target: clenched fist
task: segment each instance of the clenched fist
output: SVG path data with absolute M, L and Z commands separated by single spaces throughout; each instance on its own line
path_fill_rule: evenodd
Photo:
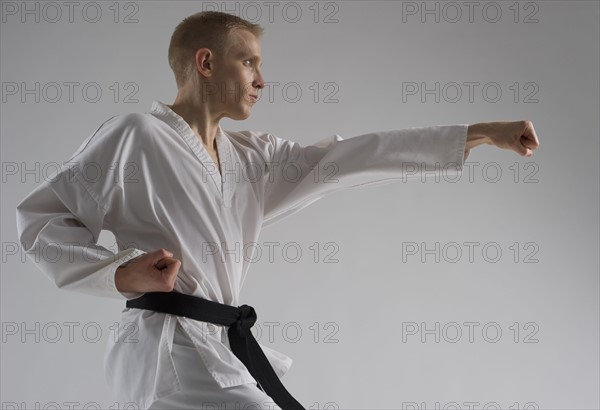
M 158 250 L 140 255 L 120 265 L 115 274 L 115 285 L 120 292 L 169 292 L 173 290 L 175 281 L 182 262 L 177 259 L 172 258 L 173 254 L 162 248 Z
M 530 157 L 533 155 L 533 150 L 539 147 L 539 141 L 531 121 L 523 120 L 524 121 L 496 122 L 479 123 L 468 126 L 467 139 L 467 145 L 465 151 L 465 160 L 472 148 L 481 144 L 489 144 L 494 145 L 500 148 L 512 150 L 523 156 Z

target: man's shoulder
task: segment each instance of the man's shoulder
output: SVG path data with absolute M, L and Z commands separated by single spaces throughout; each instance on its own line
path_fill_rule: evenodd
M 131 143 L 139 139 L 152 135 L 152 130 L 156 129 L 156 122 L 150 114 L 135 112 L 131 112 L 113 116 L 107 120 L 97 129 L 98 139 L 103 140 L 104 143 L 109 143 L 114 144 L 120 141 L 127 140 Z
M 113 115 L 101 123 L 82 143 L 76 151 L 72 154 L 71 159 L 79 158 L 84 159 L 90 157 L 97 158 L 109 157 L 112 159 L 117 156 L 121 156 L 138 149 L 145 144 L 141 140 L 149 138 L 152 134 L 151 130 L 156 126 L 149 115 L 135 112 Z
M 230 131 L 225 131 L 237 147 L 249 149 L 259 153 L 267 159 L 272 157 L 276 143 L 277 137 L 270 133 L 262 131 L 254 130 Z
M 110 118 L 103 123 L 102 126 L 114 130 L 122 130 L 124 131 L 129 130 L 150 129 L 156 125 L 156 123 L 153 116 L 147 113 L 131 112 L 127 113 L 119 114 Z
M 270 133 L 264 131 L 252 130 L 233 131 L 229 130 L 224 130 L 228 135 L 237 141 L 243 142 L 246 141 L 253 143 L 264 144 L 269 143 L 272 136 Z

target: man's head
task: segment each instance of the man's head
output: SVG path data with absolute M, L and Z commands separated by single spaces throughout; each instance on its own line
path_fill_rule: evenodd
M 210 104 L 217 111 L 232 109 L 232 104 L 237 104 L 232 117 L 248 117 L 240 111 L 246 112 L 252 101 L 249 96 L 258 94 L 258 88 L 264 88 L 264 83 L 260 70 L 262 59 L 259 40 L 264 30 L 260 25 L 251 23 L 234 15 L 213 11 L 195 13 L 183 20 L 176 28 L 172 36 L 168 53 L 169 63 L 174 73 L 180 95 L 200 95 L 202 102 Z M 240 104 L 247 105 L 244 109 Z

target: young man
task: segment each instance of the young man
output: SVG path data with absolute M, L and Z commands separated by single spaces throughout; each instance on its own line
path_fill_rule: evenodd
M 109 339 L 105 360 L 107 380 L 121 402 L 135 402 L 138 408 L 164 409 L 233 408 L 303 408 L 278 381 L 291 366 L 291 358 L 256 342 L 249 331 L 257 316 L 249 305 L 239 306 L 239 296 L 249 265 L 242 250 L 246 244 L 256 243 L 262 227 L 283 219 L 326 195 L 344 189 L 395 182 L 435 168 L 449 172 L 460 172 L 471 148 L 488 143 L 529 157 L 540 144 L 530 121 L 521 121 L 438 126 L 371 133 L 347 139 L 334 135 L 306 147 L 261 131 L 224 131 L 219 124 L 221 118 L 247 119 L 264 84 L 259 40 L 264 29 L 235 16 L 217 12 L 202 12 L 186 18 L 174 31 L 169 49 L 169 62 L 175 74 L 179 94 L 171 106 L 155 100 L 149 112 L 113 116 L 101 125 L 82 145 L 56 176 L 37 187 L 17 207 L 18 233 L 23 249 L 60 288 L 128 301 L 122 315 L 119 340 Z M 117 255 L 96 243 L 102 228 L 113 232 L 120 248 Z M 49 261 L 39 256 L 52 253 L 60 256 Z

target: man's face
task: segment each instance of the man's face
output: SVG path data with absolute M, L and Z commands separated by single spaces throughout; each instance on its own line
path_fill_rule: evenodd
M 256 101 L 252 96 L 258 96 L 259 89 L 264 88 L 264 81 L 260 68 L 262 64 L 261 50 L 258 40 L 251 32 L 241 29 L 230 33 L 230 45 L 221 59 L 216 57 L 214 64 L 215 71 L 208 87 L 213 87 L 209 96 L 213 102 L 216 112 L 236 120 L 247 119 L 250 115 L 252 107 Z

